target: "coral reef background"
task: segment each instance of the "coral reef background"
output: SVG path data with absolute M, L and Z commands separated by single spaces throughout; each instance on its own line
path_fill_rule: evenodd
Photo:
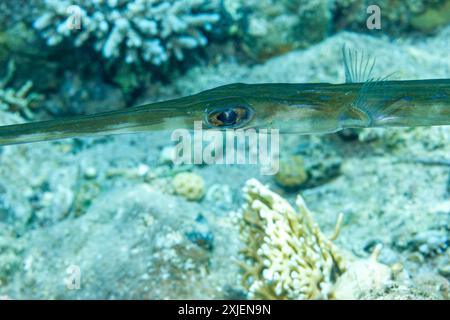
M 306 136 L 287 135 L 282 138 L 280 172 L 275 176 L 262 176 L 256 165 L 173 165 L 170 131 L 47 142 L 0 147 L 0 298 L 75 299 L 259 298 L 448 299 L 450 264 L 450 127 L 351 130 L 338 134 Z M 394 73 L 393 79 L 450 78 L 450 0 L 376 1 L 381 10 L 382 30 L 367 30 L 367 8 L 374 1 L 356 0 L 230 0 L 214 1 L 192 0 L 161 0 L 25 1 L 9 0 L 0 2 L 0 124 L 9 124 L 124 108 L 136 104 L 173 98 L 234 82 L 322 82 L 343 83 L 344 75 L 340 51 L 343 45 L 372 54 L 378 60 L 374 72 L 379 78 Z M 66 22 L 77 8 L 68 10 L 69 5 L 79 5 L 81 29 L 70 29 Z M 73 268 L 80 271 L 80 288 L 71 288 L 67 282 Z M 281 234 L 297 246 L 292 251 L 274 244 Z M 245 212 L 258 221 L 259 230 L 246 223 Z M 339 237 L 329 241 L 341 216 Z M 298 210 L 293 207 L 298 194 L 302 200 Z M 258 198 L 264 204 L 251 207 Z

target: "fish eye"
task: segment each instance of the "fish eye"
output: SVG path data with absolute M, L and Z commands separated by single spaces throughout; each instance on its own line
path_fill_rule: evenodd
M 250 109 L 244 106 L 238 106 L 234 107 L 217 108 L 207 112 L 206 119 L 207 124 L 213 127 L 232 128 L 243 126 L 245 124 L 251 119 L 252 114 Z
M 223 125 L 234 125 L 236 122 L 238 118 L 237 113 L 233 110 L 228 110 L 221 112 L 220 112 L 215 119 L 223 123 Z

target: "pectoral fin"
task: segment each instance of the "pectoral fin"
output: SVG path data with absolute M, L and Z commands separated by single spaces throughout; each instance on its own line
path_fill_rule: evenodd
M 350 113 L 355 113 L 360 115 L 360 118 L 363 118 L 365 123 L 364 126 L 370 127 L 373 121 L 382 115 L 380 111 L 385 109 L 387 102 L 382 99 L 369 99 L 370 93 L 374 91 L 383 92 L 383 87 L 386 83 L 386 81 L 394 74 L 391 74 L 383 78 L 373 78 L 373 72 L 377 59 L 356 50 L 348 49 L 344 45 L 342 49 L 343 58 L 343 62 L 345 70 L 346 83 L 362 83 L 361 88 L 356 98 L 352 103 Z

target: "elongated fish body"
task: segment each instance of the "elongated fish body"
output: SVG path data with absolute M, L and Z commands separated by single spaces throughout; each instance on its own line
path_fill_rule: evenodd
M 183 98 L 143 105 L 122 110 L 63 119 L 4 126 L 0 127 L 0 145 L 6 145 L 68 138 L 161 130 L 192 129 L 195 121 L 202 121 L 204 129 L 222 129 L 259 128 L 278 129 L 280 133 L 291 133 L 306 134 L 335 132 L 345 128 L 391 127 L 400 126 L 427 126 L 450 125 L 450 79 L 416 80 L 398 81 L 376 80 L 369 78 L 375 62 L 365 61 L 352 51 L 347 52 L 343 48 L 347 84 L 288 84 L 284 83 L 270 84 L 232 84 L 216 88 Z

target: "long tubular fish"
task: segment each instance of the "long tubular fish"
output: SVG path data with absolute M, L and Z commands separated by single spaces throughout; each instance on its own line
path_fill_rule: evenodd
M 450 125 L 450 79 L 441 79 L 410 81 L 392 81 L 370 78 L 375 64 L 375 60 L 350 50 L 343 49 L 346 83 L 342 84 L 321 83 L 317 84 L 230 84 L 182 98 L 129 108 L 122 110 L 70 118 L 3 126 L 0 127 L 0 145 L 4 145 L 53 140 L 67 138 L 160 130 L 171 130 L 181 128 L 192 129 L 194 121 L 202 121 L 204 128 L 213 129 L 261 128 L 279 129 L 280 133 L 293 133 L 304 134 L 336 132 L 345 128 L 389 127 L 405 126 L 409 127 Z

